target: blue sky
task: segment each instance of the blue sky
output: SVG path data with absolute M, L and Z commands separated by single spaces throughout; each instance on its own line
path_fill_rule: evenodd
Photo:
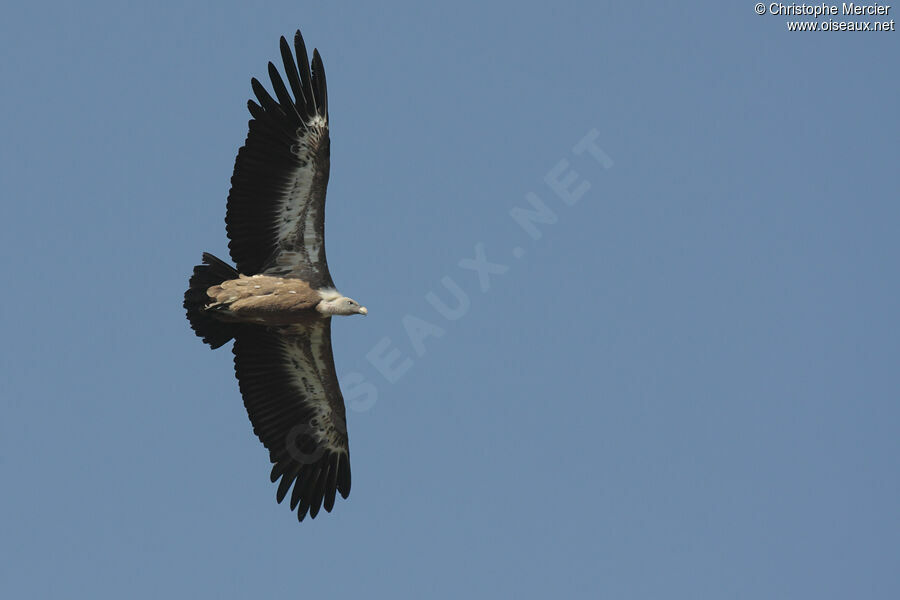
M 83 2 L 10 5 L 0 23 L 3 199 L 0 223 L 5 295 L 2 309 L 0 589 L 8 598 L 313 597 L 328 593 L 349 597 L 686 598 L 895 598 L 900 596 L 900 379 L 898 337 L 898 33 L 787 32 L 786 17 L 755 14 L 751 2 L 501 4 L 409 2 L 327 8 L 320 2 L 137 4 Z M 180 304 L 188 274 L 203 250 L 227 257 L 224 210 L 234 156 L 246 133 L 249 80 L 278 57 L 278 37 L 298 29 L 323 55 L 328 75 L 333 147 L 327 226 L 329 265 L 339 288 L 368 306 L 370 315 L 334 324 L 334 347 L 348 405 L 354 491 L 331 512 L 301 524 L 274 499 L 267 453 L 252 434 L 233 376 L 230 350 L 209 351 L 191 334 Z

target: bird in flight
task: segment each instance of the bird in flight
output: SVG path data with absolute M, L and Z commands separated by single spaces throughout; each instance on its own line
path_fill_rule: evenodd
M 268 67 L 274 98 L 255 77 L 250 81 L 257 101 L 249 100 L 249 133 L 235 160 L 225 218 L 231 256 L 236 268 L 206 252 L 194 270 L 183 298 L 188 320 L 196 335 L 214 350 L 232 339 L 236 377 L 254 432 L 270 453 L 272 483 L 278 482 L 276 498 L 280 504 L 287 497 L 299 520 L 332 510 L 338 492 L 346 499 L 351 483 L 345 408 L 334 365 L 331 342 L 331 317 L 338 315 L 368 314 L 365 307 L 338 292 L 327 267 L 324 239 L 324 214 L 330 150 L 328 105 L 324 65 L 316 49 L 310 63 L 301 33 L 296 31 L 292 48 L 283 36 L 279 43 L 287 83 L 270 61 Z

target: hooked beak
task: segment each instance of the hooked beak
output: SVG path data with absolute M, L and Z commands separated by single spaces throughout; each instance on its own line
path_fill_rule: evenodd
M 368 311 L 366 307 L 361 307 L 358 309 L 358 313 L 363 315 L 367 315 L 368 313 Z

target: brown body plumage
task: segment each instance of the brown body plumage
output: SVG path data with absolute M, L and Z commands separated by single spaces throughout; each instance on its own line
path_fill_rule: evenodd
M 220 318 L 237 321 L 273 325 L 285 325 L 304 322 L 324 316 L 316 308 L 323 296 L 302 279 L 262 275 L 242 276 L 211 287 L 207 291 L 210 301 L 208 308 L 216 310 Z

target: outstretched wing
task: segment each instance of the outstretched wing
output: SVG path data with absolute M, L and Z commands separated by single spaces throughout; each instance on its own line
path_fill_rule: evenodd
M 301 522 L 307 514 L 314 519 L 323 505 L 327 512 L 333 508 L 337 491 L 346 499 L 350 491 L 351 481 L 345 408 L 335 371 L 331 346 L 330 319 L 317 318 L 308 324 L 279 328 L 246 325 L 234 338 L 235 369 L 243 399 L 255 433 L 269 451 L 273 467 L 270 478 L 274 484 L 280 478 L 276 497 L 279 504 L 294 486 L 290 498 L 290 509 L 298 508 L 298 518 Z
M 268 69 L 275 98 L 254 77 L 251 81 L 258 102 L 247 101 L 251 117 L 247 138 L 236 159 L 227 206 L 226 222 L 231 256 L 240 272 L 248 275 L 260 273 L 289 274 L 302 278 L 315 288 L 334 287 L 326 263 L 324 240 L 324 217 L 326 189 L 329 175 L 330 147 L 325 69 L 318 51 L 314 49 L 311 69 L 302 35 L 297 31 L 294 41 L 297 63 L 285 38 L 281 37 L 280 48 L 290 93 L 273 63 L 269 62 Z

